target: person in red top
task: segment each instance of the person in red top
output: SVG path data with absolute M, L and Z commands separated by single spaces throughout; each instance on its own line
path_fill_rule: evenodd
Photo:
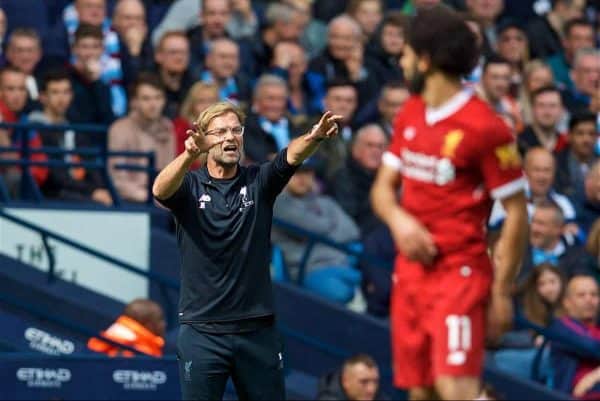
M 486 103 L 461 85 L 461 78 L 471 71 L 479 56 L 474 34 L 456 13 L 443 6 L 421 11 L 414 19 L 401 62 L 405 76 L 412 81 L 414 92 L 396 118 L 393 138 L 376 178 L 371 195 L 374 210 L 389 227 L 398 251 L 393 278 L 391 317 L 394 383 L 397 387 L 410 388 L 410 399 L 433 399 L 435 391 L 441 399 L 474 399 L 478 395 L 486 332 L 492 338 L 497 338 L 510 327 L 512 320 L 511 289 L 526 242 L 527 214 L 521 163 L 514 139 L 507 126 Z M 500 199 L 507 212 L 507 217 L 494 251 L 495 273 L 487 253 L 485 223 L 491 209 L 493 199 Z M 486 307 L 490 312 L 486 331 Z
M 8 123 L 14 123 L 20 120 L 20 115 L 25 107 L 28 97 L 26 85 L 26 75 L 21 71 L 13 67 L 5 67 L 0 70 L 0 121 Z M 20 146 L 24 136 L 27 139 L 30 151 L 30 159 L 33 161 L 47 161 L 47 155 L 42 153 L 34 153 L 34 149 L 42 147 L 42 141 L 39 135 L 35 131 L 31 131 L 7 129 L 0 129 L 0 146 Z M 6 181 L 12 196 L 17 197 L 19 193 L 17 189 L 22 178 L 21 169 L 18 165 L 4 167 L 0 166 L 0 173 Z M 43 166 L 35 166 L 28 169 L 29 172 L 37 185 L 41 187 L 48 177 L 48 168 Z M 21 156 L 17 153 L 3 153 L 0 153 L 0 159 L 19 159 Z

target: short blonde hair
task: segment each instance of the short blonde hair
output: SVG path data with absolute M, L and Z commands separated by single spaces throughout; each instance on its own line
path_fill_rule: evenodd
M 227 101 L 222 101 L 212 105 L 207 108 L 201 113 L 193 124 L 195 130 L 199 133 L 206 133 L 209 125 L 211 121 L 215 118 L 223 115 L 228 113 L 232 113 L 236 115 L 243 126 L 245 115 L 243 111 L 238 107 L 232 103 Z
M 188 91 L 180 109 L 180 116 L 189 121 L 193 121 L 196 116 L 194 114 L 194 106 L 197 100 L 202 92 L 211 92 L 218 101 L 219 95 L 219 89 L 216 84 L 199 81 L 194 84 Z

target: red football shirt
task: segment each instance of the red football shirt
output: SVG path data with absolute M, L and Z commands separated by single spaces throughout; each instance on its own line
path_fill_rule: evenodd
M 429 108 L 419 96 L 410 97 L 396 118 L 392 143 L 383 157 L 383 163 L 397 170 L 402 177 L 401 206 L 420 221 L 432 234 L 440 256 L 456 253 L 470 254 L 486 252 L 485 229 L 493 200 L 507 197 L 523 189 L 525 183 L 515 139 L 505 124 L 486 103 L 465 89 L 456 95 L 440 108 Z

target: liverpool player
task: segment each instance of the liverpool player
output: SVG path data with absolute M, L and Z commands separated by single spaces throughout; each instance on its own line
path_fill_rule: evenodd
M 527 217 L 520 161 L 513 137 L 504 122 L 482 101 L 461 85 L 461 78 L 471 71 L 479 56 L 475 36 L 457 14 L 443 6 L 420 11 L 413 21 L 401 63 L 406 77 L 414 83 L 416 94 L 409 99 L 395 121 L 393 141 L 385 154 L 372 191 L 373 209 L 389 227 L 399 252 L 395 267 L 391 305 L 391 323 L 395 386 L 410 389 L 410 399 L 432 399 L 434 390 L 441 399 L 474 399 L 479 391 L 486 330 L 486 307 L 489 313 L 487 335 L 495 339 L 510 327 L 512 319 L 511 288 L 524 248 L 527 229 Z M 484 226 L 494 199 L 499 199 L 508 213 L 495 249 L 493 270 L 487 251 Z

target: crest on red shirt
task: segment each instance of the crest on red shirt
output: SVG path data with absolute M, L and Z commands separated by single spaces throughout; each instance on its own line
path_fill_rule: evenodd
M 444 143 L 441 150 L 441 156 L 448 158 L 454 158 L 455 156 L 456 150 L 459 145 L 462 141 L 464 137 L 464 132 L 461 130 L 452 130 L 446 134 L 444 139 Z

